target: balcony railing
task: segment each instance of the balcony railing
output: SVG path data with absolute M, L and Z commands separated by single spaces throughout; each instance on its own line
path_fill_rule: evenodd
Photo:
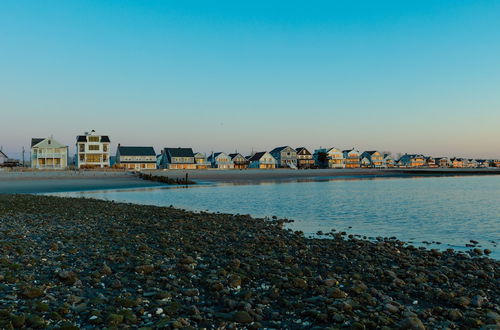
M 37 154 L 33 154 L 34 158 L 38 157 L 39 158 L 62 158 L 67 156 L 65 154 L 57 153 L 39 153 Z

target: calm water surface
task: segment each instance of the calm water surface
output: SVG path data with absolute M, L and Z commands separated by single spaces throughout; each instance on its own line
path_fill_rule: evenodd
M 341 180 L 337 179 L 300 182 L 272 182 L 249 185 L 200 185 L 188 188 L 164 188 L 133 190 L 74 192 L 52 194 L 62 196 L 89 197 L 110 200 L 162 206 L 172 206 L 193 210 L 205 210 L 224 213 L 250 214 L 258 217 L 275 216 L 296 220 L 288 226 L 312 236 L 318 231 L 328 232 L 333 228 L 340 231 L 372 237 L 381 236 L 387 237 L 394 236 L 405 241 L 411 241 L 418 245 L 425 241 L 441 242 L 441 245 L 428 245 L 444 249 L 451 247 L 457 249 L 466 250 L 465 244 L 472 240 L 480 242 L 481 247 L 492 249 L 494 258 L 500 259 L 500 250 L 497 246 L 500 241 L 500 176 L 473 176 L 469 177 L 444 177 Z

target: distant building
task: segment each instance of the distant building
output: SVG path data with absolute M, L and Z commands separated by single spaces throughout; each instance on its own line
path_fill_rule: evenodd
M 478 161 L 474 159 L 468 159 L 467 167 L 472 168 L 477 168 L 478 166 Z
M 276 159 L 268 152 L 258 152 L 248 158 L 249 162 L 249 168 L 270 169 L 276 168 Z
M 391 155 L 386 153 L 383 156 L 383 161 L 386 167 L 391 168 L 395 167 L 395 161 Z
M 354 149 L 343 150 L 343 154 L 345 166 L 345 168 L 358 168 L 362 165 L 360 163 L 361 157 L 359 156 L 361 156 L 359 151 L 353 148 Z
M 249 164 L 249 161 L 243 156 L 239 153 L 232 153 L 228 155 L 230 157 L 234 164 L 234 168 L 237 169 L 244 169 L 248 168 Z
M 425 158 L 423 155 L 419 154 L 404 154 L 398 161 L 398 166 L 403 167 L 409 167 L 414 168 L 423 167 L 425 164 Z
M 313 156 L 309 150 L 304 147 L 300 147 L 295 149 L 297 154 L 297 167 L 300 169 L 304 169 L 313 168 L 315 164 L 315 162 Z
M 439 166 L 437 164 L 435 158 L 428 156 L 430 157 L 425 157 L 425 166 L 431 168 L 435 168 Z
M 196 165 L 194 155 L 192 148 L 182 148 L 165 148 L 161 151 L 161 155 L 158 157 L 157 161 L 159 168 L 166 169 L 196 169 Z
M 381 152 L 377 151 L 366 151 L 361 154 L 361 162 L 364 167 L 381 168 L 387 167 L 384 160 L 384 156 Z M 367 159 L 364 162 L 363 159 Z
M 478 167 L 481 168 L 486 168 L 490 167 L 490 161 L 488 160 L 481 159 L 477 160 Z
M 296 169 L 297 167 L 297 154 L 296 150 L 288 146 L 281 146 L 283 147 L 278 147 L 273 149 L 270 153 L 275 159 L 277 164 L 277 167 L 286 168 L 292 168 Z
M 234 168 L 234 164 L 231 158 L 226 153 L 222 152 L 212 153 L 208 158 L 208 161 L 211 165 L 212 168 L 225 169 L 232 169 Z
M 196 169 L 206 169 L 210 167 L 210 163 L 208 162 L 207 157 L 203 154 L 198 152 L 194 154 Z
M 6 154 L 1 150 L 0 151 L 0 166 L 3 166 L 6 161 L 7 163 L 8 158 Z
M 437 157 L 436 159 L 435 157 L 435 162 L 438 167 L 447 168 L 445 167 L 450 167 L 450 162 L 448 158 L 446 157 Z
M 334 147 L 327 149 L 326 153 L 328 168 L 345 168 L 346 166 L 346 160 L 344 156 L 344 153 L 339 149 Z M 358 161 L 359 163 L 359 159 L 358 157 Z
M 115 161 L 116 166 L 124 169 L 140 171 L 141 170 L 149 170 L 156 169 L 156 154 L 154 148 L 150 146 L 121 146 L 119 143 L 116 153 L 116 157 Z
M 51 137 L 49 138 L 32 138 L 31 143 L 31 167 L 39 169 L 66 169 L 68 164 L 68 147 L 58 142 Z
M 451 166 L 454 168 L 462 168 L 466 166 L 466 160 L 462 159 L 464 158 L 459 158 L 455 157 L 450 159 Z
M 110 166 L 110 138 L 106 135 L 96 135 L 94 130 L 89 133 L 87 132 L 83 135 L 77 135 L 75 164 L 77 168 L 104 168 Z

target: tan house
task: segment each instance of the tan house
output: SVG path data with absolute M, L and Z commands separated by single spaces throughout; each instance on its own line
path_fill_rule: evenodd
M 249 157 L 248 156 L 249 164 L 249 168 L 268 169 L 272 169 L 276 168 L 277 161 L 276 160 L 269 152 L 258 152 L 253 155 Z
M 228 155 L 230 157 L 234 164 L 234 168 L 237 169 L 244 169 L 248 168 L 249 164 L 249 161 L 243 156 L 239 153 L 232 153 Z
M 151 170 L 156 169 L 156 156 L 155 151 L 153 147 L 129 146 L 122 146 L 119 144 L 117 149 L 116 156 L 116 166 L 120 168 L 131 170 Z
M 206 169 L 210 167 L 210 163 L 208 161 L 206 156 L 202 153 L 199 152 L 194 154 L 195 163 L 196 165 L 196 169 Z
M 413 168 L 418 167 L 416 168 L 425 166 L 425 158 L 423 155 L 419 154 L 404 154 L 398 161 L 398 166 L 403 167 L 409 167 Z
M 359 151 L 353 148 L 353 149 L 344 150 L 343 153 L 345 168 L 358 168 L 362 165 L 360 163 L 361 159 L 360 155 L 361 156 Z
M 196 164 L 194 154 L 192 148 L 180 148 L 165 148 L 161 151 L 161 155 L 157 159 L 157 163 L 159 168 L 164 169 L 196 169 Z
M 66 169 L 68 162 L 68 147 L 51 138 L 32 138 L 31 143 L 31 167 L 39 169 Z
M 362 164 L 366 167 L 378 168 L 382 168 L 386 167 L 383 154 L 377 151 L 366 151 L 361 154 Z M 365 159 L 364 163 L 363 159 Z

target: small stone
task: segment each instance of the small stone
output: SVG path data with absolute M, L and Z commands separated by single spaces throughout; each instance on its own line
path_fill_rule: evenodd
M 457 309 L 453 309 L 448 312 L 448 318 L 453 321 L 457 321 L 461 319 L 463 316 L 463 314 Z
M 391 313 L 397 313 L 399 312 L 399 308 L 396 306 L 392 304 L 388 303 L 386 304 L 385 305 L 385 309 Z
M 239 323 L 249 323 L 253 322 L 253 319 L 248 312 L 244 311 L 236 311 L 238 312 L 234 312 L 232 318 L 233 321 Z
M 112 271 L 110 267 L 106 264 L 104 264 L 101 270 L 101 274 L 107 275 L 111 275 L 112 273 Z
M 328 292 L 328 296 L 331 298 L 342 299 L 347 297 L 347 293 L 346 293 L 338 288 L 333 288 Z
M 304 279 L 300 278 L 295 278 L 293 281 L 293 285 L 295 288 L 299 288 L 303 289 L 307 288 L 307 283 Z
M 44 292 L 41 288 L 33 287 L 27 287 L 22 291 L 21 296 L 28 299 L 32 299 L 40 297 L 44 294 Z
M 19 328 L 23 327 L 26 321 L 26 318 L 24 314 L 19 314 L 21 315 L 15 315 L 11 317 L 11 320 L 12 324 L 15 328 Z
M 66 284 L 70 285 L 74 284 L 77 280 L 78 279 L 76 273 L 69 271 L 63 270 L 65 271 L 59 271 L 57 274 L 58 278 L 63 282 Z
M 487 255 L 491 254 L 492 251 L 489 249 L 484 249 L 484 251 L 483 251 L 485 255 Z
M 471 301 L 468 297 L 462 296 L 463 297 L 459 297 L 456 302 L 457 304 L 458 305 L 462 307 L 466 307 L 470 305 Z
M 135 267 L 135 272 L 145 274 L 149 274 L 155 271 L 154 265 L 142 265 L 140 266 Z
M 114 326 L 118 325 L 122 323 L 124 319 L 124 317 L 123 315 L 115 314 L 110 314 L 107 319 L 106 321 L 109 326 Z
M 478 295 L 476 295 L 472 298 L 471 302 L 474 307 L 480 308 L 483 304 L 485 300 L 482 296 Z
M 401 329 L 420 330 L 424 330 L 426 329 L 422 322 L 419 318 L 415 317 L 409 317 L 400 322 L 399 326 Z

